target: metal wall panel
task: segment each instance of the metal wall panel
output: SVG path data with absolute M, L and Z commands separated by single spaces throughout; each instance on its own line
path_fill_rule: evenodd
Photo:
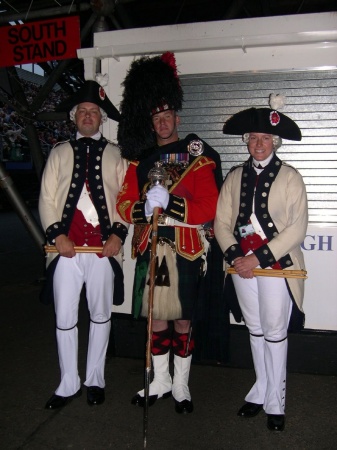
M 182 119 L 179 129 L 181 134 L 196 133 L 218 151 L 221 157 L 223 173 L 224 177 L 231 167 L 247 159 L 248 153 L 246 146 L 241 141 L 239 137 L 226 136 L 222 134 L 223 123 L 233 114 L 243 109 L 251 107 L 268 107 L 268 100 L 270 93 L 279 93 L 286 96 L 286 105 L 281 111 L 295 120 L 301 129 L 303 138 L 301 142 L 284 141 L 278 152 L 279 157 L 298 169 L 302 175 L 307 187 L 309 207 L 309 222 L 337 223 L 337 70 L 322 71 L 318 70 L 257 73 L 186 75 L 180 76 L 184 92 L 184 108 L 180 115 Z

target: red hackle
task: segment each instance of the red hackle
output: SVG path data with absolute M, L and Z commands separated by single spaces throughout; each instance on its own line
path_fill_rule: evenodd
M 177 79 L 178 77 L 178 75 L 176 61 L 174 53 L 172 52 L 167 51 L 161 55 L 161 60 L 165 63 L 169 65 L 170 67 L 174 69 L 174 74 Z

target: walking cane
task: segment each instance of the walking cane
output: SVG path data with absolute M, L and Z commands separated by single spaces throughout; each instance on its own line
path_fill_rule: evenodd
M 152 226 L 151 251 L 150 259 L 149 278 L 148 316 L 147 321 L 147 334 L 146 353 L 145 376 L 144 399 L 145 400 L 144 407 L 143 425 L 144 449 L 146 449 L 147 443 L 148 416 L 149 400 L 149 392 L 151 369 L 151 354 L 152 332 L 153 304 L 155 280 L 156 256 L 156 250 L 158 234 L 158 224 L 159 208 L 155 207 L 153 211 Z M 151 187 L 158 185 L 164 186 L 167 179 L 167 172 L 162 166 L 160 162 L 155 162 L 155 167 L 149 171 L 148 177 L 151 182 Z
M 155 277 L 156 259 L 156 251 L 158 232 L 158 216 L 159 210 L 157 206 L 153 212 L 152 236 L 151 245 L 150 267 L 149 276 L 149 290 L 148 307 L 147 330 L 146 358 L 145 371 L 145 383 L 144 396 L 145 400 L 144 409 L 144 419 L 143 423 L 144 441 L 144 450 L 147 446 L 148 411 L 149 403 L 149 392 L 151 369 L 151 353 L 152 331 L 153 302 L 154 294 Z

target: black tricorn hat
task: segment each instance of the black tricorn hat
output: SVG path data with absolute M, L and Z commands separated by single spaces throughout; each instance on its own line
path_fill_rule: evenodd
M 233 135 L 241 135 L 251 132 L 271 134 L 276 135 L 282 138 L 296 141 L 300 141 L 302 137 L 301 132 L 297 124 L 287 116 L 274 109 L 266 108 L 249 108 L 235 114 L 226 121 L 223 127 L 223 133 Z
M 119 122 L 120 118 L 120 114 L 116 107 L 112 103 L 107 96 L 104 89 L 100 84 L 95 81 L 91 80 L 86 80 L 83 85 L 76 93 L 65 100 L 56 107 L 56 111 L 68 112 L 75 106 L 81 103 L 88 102 L 95 104 L 104 110 L 109 118 L 115 121 Z
M 182 108 L 183 97 L 183 93 L 178 76 L 174 54 L 170 52 L 166 52 L 162 56 L 148 57 L 141 57 L 140 59 L 133 61 L 123 83 L 124 89 L 122 101 L 120 106 L 121 118 L 119 124 L 117 137 L 122 156 L 130 160 L 139 158 L 144 150 L 151 148 L 156 144 L 155 136 L 153 130 L 151 117 L 155 114 L 168 109 L 177 111 Z

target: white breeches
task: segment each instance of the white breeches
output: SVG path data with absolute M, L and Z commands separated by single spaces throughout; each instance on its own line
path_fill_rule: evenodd
M 81 384 L 79 376 L 77 363 L 78 357 L 78 333 L 77 326 L 80 295 L 83 286 L 85 282 L 87 300 L 90 317 L 90 324 L 85 386 L 105 386 L 104 372 L 106 352 L 109 339 L 111 324 L 110 318 L 112 309 L 114 273 L 109 262 L 108 258 L 98 258 L 96 254 L 84 253 L 77 253 L 75 257 L 71 258 L 60 257 L 55 270 L 53 282 L 54 288 L 54 297 L 56 317 L 56 333 L 61 374 L 61 382 L 55 393 L 61 396 L 71 396 L 80 389 Z
M 256 377 L 256 381 L 246 397 L 246 401 L 263 405 L 266 414 L 284 414 L 285 408 L 286 378 L 287 348 L 287 330 L 292 308 L 292 302 L 284 279 L 280 278 L 266 277 L 261 276 L 250 279 L 243 279 L 237 275 L 233 275 L 233 280 L 241 310 L 250 335 L 250 342 Z

